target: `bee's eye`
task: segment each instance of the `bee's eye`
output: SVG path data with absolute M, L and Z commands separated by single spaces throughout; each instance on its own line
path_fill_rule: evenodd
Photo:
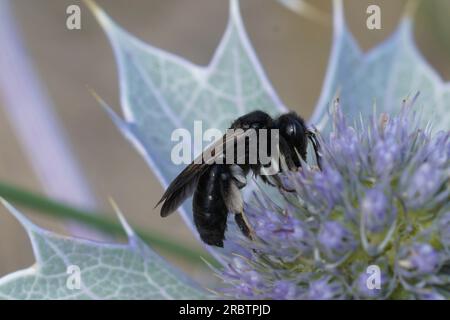
M 291 124 L 292 125 L 288 125 L 286 128 L 286 134 L 290 136 L 291 136 L 295 135 L 296 131 L 295 125 Z

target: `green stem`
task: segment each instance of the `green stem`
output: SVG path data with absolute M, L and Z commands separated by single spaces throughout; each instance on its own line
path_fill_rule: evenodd
M 107 217 L 107 214 L 101 214 L 87 211 L 69 206 L 57 201 L 49 199 L 32 192 L 26 191 L 14 186 L 0 182 L 0 196 L 9 201 L 35 210 L 40 213 L 53 217 L 61 219 L 68 219 L 83 223 L 111 235 L 118 236 L 126 236 L 123 228 L 117 221 Z M 168 239 L 163 235 L 154 233 L 150 233 L 133 227 L 133 229 L 141 239 L 151 245 L 182 258 L 187 260 L 192 263 L 203 263 L 200 257 L 202 257 L 214 266 L 218 266 L 218 262 L 211 257 L 206 252 L 193 249 L 180 244 Z

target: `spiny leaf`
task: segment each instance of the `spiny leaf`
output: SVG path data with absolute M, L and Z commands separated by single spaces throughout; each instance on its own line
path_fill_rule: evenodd
M 378 112 L 394 113 L 398 112 L 403 100 L 420 92 L 419 104 L 423 107 L 423 120 L 432 122 L 435 129 L 449 130 L 450 126 L 450 84 L 444 82 L 437 73 L 426 61 L 418 50 L 414 41 L 412 16 L 408 14 L 403 17 L 396 31 L 390 38 L 367 53 L 363 53 L 345 24 L 342 1 L 334 0 L 334 41 L 324 85 L 322 92 L 311 121 L 321 129 L 325 129 L 329 126 L 328 115 L 329 106 L 335 95 L 339 95 L 343 112 L 351 119 L 357 120 L 361 114 L 364 118 L 370 116 L 374 102 Z
M 4 198 L 6 201 L 33 209 L 35 213 L 45 215 L 52 218 L 74 221 L 81 223 L 112 236 L 124 236 L 125 234 L 121 225 L 114 219 L 109 218 L 107 213 L 103 212 L 93 212 L 75 207 L 47 198 L 36 193 L 30 192 L 9 184 L 0 181 L 0 197 Z M 206 254 L 204 251 L 196 250 L 171 239 L 165 234 L 159 233 L 155 231 L 144 230 L 134 227 L 133 229 L 137 235 L 144 241 L 155 248 L 161 249 L 166 253 L 170 253 L 181 258 L 188 262 L 199 264 L 203 263 L 200 258 Z M 210 257 L 202 257 L 214 265 L 218 264 L 215 260 Z
M 31 241 L 36 261 L 35 265 L 27 269 L 10 274 L 0 279 L 0 298 L 7 299 L 200 299 L 209 297 L 206 293 L 179 271 L 174 268 L 154 252 L 136 236 L 121 214 L 117 213 L 129 238 L 129 244 L 108 244 L 68 237 L 64 237 L 42 229 L 28 220 L 18 211 L 8 203 L 2 200 L 7 209 L 17 218 L 26 230 Z M 67 274 L 71 267 L 77 267 L 80 272 L 80 287 L 69 285 L 71 274 Z

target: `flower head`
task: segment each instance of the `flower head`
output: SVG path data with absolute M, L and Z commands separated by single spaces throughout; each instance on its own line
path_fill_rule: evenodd
M 450 142 L 450 132 L 440 132 L 433 134 L 429 128 L 420 129 L 418 116 L 406 105 L 399 114 L 394 116 L 382 115 L 380 121 L 375 117 L 358 127 L 349 126 L 338 106 L 333 113 L 334 125 L 331 133 L 319 137 L 322 157 L 322 170 L 306 165 L 297 173 L 284 173 L 282 179 L 292 192 L 280 191 L 284 200 L 278 202 L 257 193 L 256 199 L 246 204 L 246 213 L 257 237 L 253 242 L 242 238 L 239 245 L 249 252 L 248 256 L 232 260 L 220 274 L 226 285 L 222 292 L 228 296 L 242 298 L 305 299 L 367 299 L 404 298 L 433 299 L 450 298 Z
M 356 248 L 356 244 L 353 233 L 344 226 L 339 222 L 335 221 L 326 221 L 322 223 L 322 224 L 320 229 L 318 233 L 317 239 L 321 250 L 328 259 L 336 260 L 348 253 L 350 253 Z
M 366 191 L 364 196 L 361 202 L 361 218 L 364 222 L 364 226 L 369 232 L 378 233 L 385 231 L 392 222 L 395 217 L 395 207 L 389 203 L 389 197 L 385 194 L 385 190 L 383 188 L 375 187 Z
M 339 281 L 330 276 L 325 276 L 317 280 L 312 281 L 309 286 L 306 297 L 307 299 L 316 300 L 324 300 L 337 299 L 343 297 L 344 289 L 343 284 Z

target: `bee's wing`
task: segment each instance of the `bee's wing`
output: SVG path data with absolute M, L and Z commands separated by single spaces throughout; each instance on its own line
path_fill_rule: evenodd
M 164 202 L 161 209 L 160 213 L 162 217 L 166 217 L 177 209 L 186 199 L 192 195 L 199 179 L 207 170 L 209 166 L 205 164 L 199 164 L 191 163 L 173 180 L 169 186 L 156 206 Z
M 182 203 L 194 193 L 198 181 L 202 175 L 206 173 L 212 164 L 215 164 L 217 159 L 222 157 L 227 146 L 227 142 L 234 140 L 238 142 L 245 138 L 245 134 L 241 132 L 237 131 L 231 134 L 227 134 L 214 142 L 209 146 L 173 180 L 155 207 L 162 203 L 163 203 L 160 213 L 162 217 L 166 217 L 176 210 Z

